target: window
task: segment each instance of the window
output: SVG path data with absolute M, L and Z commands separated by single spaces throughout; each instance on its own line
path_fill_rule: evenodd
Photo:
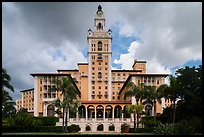
M 98 89 L 101 89 L 101 86 L 99 86 Z
M 98 96 L 99 99 L 101 99 L 101 96 Z
M 159 80 L 157 80 L 157 84 L 159 84 Z
M 98 55 L 98 59 L 101 60 L 102 60 L 102 54 L 100 52 Z
M 101 67 L 99 67 L 98 69 L 100 72 L 101 68 Z
M 92 85 L 92 89 L 95 89 L 94 85 L 93 87 Z
M 112 90 L 115 90 L 115 87 L 112 87 Z
M 92 55 L 92 59 L 94 60 L 95 59 L 95 55 Z
M 140 84 L 140 80 L 138 80 L 138 84 Z
M 92 75 L 95 75 L 95 73 L 92 73 Z
M 101 62 L 98 62 L 98 65 L 101 65 Z
M 108 56 L 107 55 L 103 57 L 105 57 L 105 60 L 108 60 Z
M 95 99 L 95 96 L 93 94 L 92 99 Z
M 98 43 L 98 51 L 102 51 L 102 42 L 100 40 Z
M 108 70 L 107 66 L 105 69 L 106 70 Z
M 92 94 L 95 94 L 95 91 L 92 91 Z
M 105 44 L 106 51 L 108 51 L 108 44 Z
M 116 92 L 113 92 L 113 96 L 115 93 Z
M 98 74 L 98 78 L 102 78 L 102 73 L 100 71 Z
M 105 65 L 108 65 L 108 62 L 105 62 Z
M 94 66 L 93 68 L 92 66 L 92 70 L 95 70 Z
M 108 89 L 107 85 L 106 87 L 105 85 L 105 89 Z
M 92 65 L 95 65 L 95 62 L 92 62 Z
M 99 81 L 98 84 L 101 85 L 101 83 L 103 82 Z
M 112 98 L 113 99 L 115 99 L 114 95 Z
M 118 90 L 120 90 L 120 87 L 118 87 Z
M 95 84 L 95 81 L 92 81 L 92 84 Z
M 105 96 L 105 99 L 109 98 L 107 97 L 109 96 Z
M 119 76 L 120 76 L 119 72 L 118 75 Z
M 153 85 L 154 83 L 154 78 L 152 81 Z

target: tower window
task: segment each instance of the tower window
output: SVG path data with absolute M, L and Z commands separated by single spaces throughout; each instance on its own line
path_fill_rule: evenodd
M 97 30 L 103 30 L 103 27 L 101 23 L 98 23 L 97 28 Z
M 98 43 L 98 51 L 102 51 L 102 42 L 100 40 Z
M 102 73 L 100 71 L 98 74 L 98 78 L 102 78 Z

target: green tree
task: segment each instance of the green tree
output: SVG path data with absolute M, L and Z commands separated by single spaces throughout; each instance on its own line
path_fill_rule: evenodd
M 13 115 L 16 111 L 15 106 L 14 108 L 15 102 L 11 101 L 13 100 L 11 96 L 10 96 L 8 91 L 6 90 L 9 90 L 13 92 L 14 92 L 14 88 L 13 87 L 10 83 L 11 79 L 10 75 L 8 74 L 6 69 L 4 68 L 2 68 L 2 118 L 9 116 L 11 116 L 12 113 Z
M 131 97 L 134 96 L 136 100 L 136 105 L 139 105 L 139 100 L 141 104 L 142 102 L 141 103 L 142 99 L 146 98 L 145 97 L 144 94 L 145 96 L 145 84 L 143 83 L 138 84 L 137 86 L 132 82 L 128 82 L 126 88 L 127 86 L 127 90 L 124 95 L 124 100 L 128 99 L 127 98 L 127 97 Z M 135 119 L 135 113 L 134 115 L 134 130 L 136 126 Z M 137 115 L 137 120 L 139 119 L 139 115 L 136 111 Z
M 136 103 L 138 106 L 139 102 L 140 101 L 144 98 L 145 98 L 144 94 L 145 88 L 145 84 L 143 83 L 137 85 L 137 86 L 132 82 L 128 82 L 126 88 L 127 86 L 127 90 L 124 95 L 124 100 L 128 99 L 127 98 L 127 97 L 131 97 L 134 96 L 136 100 Z
M 61 106 L 58 100 L 58 108 L 61 108 L 59 107 L 60 105 L 63 109 L 63 120 L 64 118 L 64 112 L 65 114 L 65 127 L 63 124 L 63 130 L 64 132 L 68 132 L 67 129 L 67 119 L 68 121 L 67 115 L 69 110 L 69 114 L 70 113 L 74 111 L 76 111 L 77 108 L 80 104 L 77 98 L 80 94 L 80 93 L 74 82 L 72 81 L 71 77 L 62 77 L 62 78 L 55 81 L 54 82 L 57 86 L 53 88 L 51 88 L 49 92 L 53 92 L 57 91 L 61 93 L 63 95 L 63 99 L 61 101 Z
M 159 89 L 163 94 L 166 99 L 170 99 L 171 102 L 173 102 L 173 121 L 171 122 L 175 123 L 176 111 L 176 100 L 180 98 L 181 89 L 178 82 L 177 81 L 176 77 L 171 75 L 170 76 L 170 83 L 169 85 L 165 84 L 161 85 Z
M 141 104 L 137 105 L 129 105 L 127 106 L 127 110 L 129 113 L 133 113 L 134 117 L 134 131 L 136 131 L 136 113 L 137 115 L 137 129 L 139 126 L 139 121 L 140 115 L 142 112 L 144 108 L 145 107 Z
M 146 85 L 145 90 L 144 92 L 146 97 L 148 101 L 152 103 L 154 108 L 154 116 L 156 119 L 156 106 L 157 100 L 160 104 L 161 103 L 161 99 L 164 95 L 164 91 L 162 90 L 163 86 L 163 85 L 157 88 L 155 87 L 157 86 L 147 86 Z

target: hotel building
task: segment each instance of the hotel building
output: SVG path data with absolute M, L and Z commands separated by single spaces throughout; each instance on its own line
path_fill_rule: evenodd
M 165 74 L 150 74 L 146 73 L 146 61 L 135 60 L 131 70 L 111 70 L 112 56 L 111 43 L 112 45 L 112 32 L 110 29 L 106 30 L 104 14 L 100 5 L 99 4 L 94 20 L 93 28 L 88 30 L 87 42 L 88 42 L 88 63 L 78 63 L 78 69 L 70 70 L 59 70 L 55 73 L 32 73 L 34 80 L 34 88 L 21 91 L 22 95 L 21 99 L 17 101 L 17 110 L 22 107 L 27 108 L 29 112 L 36 116 L 59 116 L 53 112 L 57 109 L 52 105 L 52 101 L 61 97 L 58 92 L 48 93 L 48 90 L 52 87 L 57 86 L 52 81 L 61 77 L 71 77 L 74 87 L 75 85 L 80 93 L 79 99 L 81 104 L 74 116 L 70 116 L 69 125 L 76 124 L 80 126 L 82 132 L 86 131 L 86 127 L 89 126 L 92 131 L 97 131 L 97 127 L 101 124 L 104 126 L 103 131 L 105 132 L 109 131 L 109 126 L 114 125 L 116 132 L 120 132 L 121 124 L 126 123 L 133 127 L 133 115 L 127 114 L 125 110 L 127 105 L 135 104 L 135 99 L 134 97 L 124 100 L 124 95 L 126 91 L 126 86 L 128 82 L 132 82 L 136 84 L 141 83 L 158 87 L 165 82 L 165 78 L 169 75 Z M 156 113 L 160 114 L 165 106 L 170 104 L 166 101 L 162 99 L 162 103 L 157 102 Z M 154 109 L 152 105 L 147 102 L 144 106 L 144 111 L 150 113 L 148 114 L 153 115 Z M 56 125 L 62 125 L 62 118 L 60 118 Z

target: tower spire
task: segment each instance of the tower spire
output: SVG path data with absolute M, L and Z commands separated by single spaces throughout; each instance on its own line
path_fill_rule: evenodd
M 100 4 L 98 7 L 98 11 L 102 11 L 102 8 Z

